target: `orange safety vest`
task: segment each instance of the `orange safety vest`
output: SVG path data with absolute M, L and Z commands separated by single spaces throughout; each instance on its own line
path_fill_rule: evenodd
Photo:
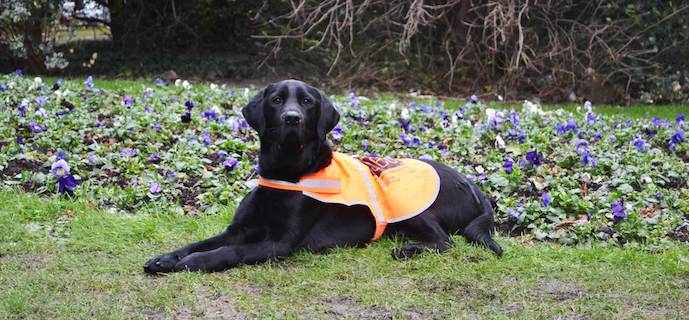
M 372 240 L 378 239 L 383 233 L 388 223 L 397 222 L 412 218 L 425 210 L 433 204 L 440 190 L 440 179 L 434 168 L 425 162 L 412 159 L 392 159 L 372 157 L 366 157 L 354 158 L 334 151 L 331 164 L 318 172 L 303 177 L 296 183 L 259 177 L 259 185 L 272 188 L 296 191 L 301 191 L 304 195 L 325 203 L 337 203 L 349 206 L 356 205 L 365 205 L 370 209 L 376 220 L 376 230 Z

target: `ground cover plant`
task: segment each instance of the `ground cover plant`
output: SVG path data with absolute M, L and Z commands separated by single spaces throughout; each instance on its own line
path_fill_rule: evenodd
M 292 258 L 210 275 L 182 273 L 155 278 L 144 276 L 140 266 L 151 256 L 219 233 L 231 219 L 234 206 L 255 183 L 257 137 L 244 123 L 238 110 L 256 91 L 235 90 L 209 85 L 155 81 L 122 87 L 88 79 L 50 82 L 17 73 L 0 76 L 0 179 L 4 185 L 0 198 L 0 317 L 33 318 L 284 318 L 578 318 L 681 318 L 687 313 L 689 263 L 687 259 L 686 148 L 683 117 L 656 120 L 653 116 L 636 119 L 603 115 L 582 106 L 579 111 L 546 111 L 530 103 L 514 106 L 487 104 L 476 99 L 466 102 L 405 99 L 378 99 L 361 95 L 332 96 L 344 118 L 330 136 L 336 149 L 351 154 L 389 156 L 429 157 L 445 162 L 472 177 L 493 200 L 505 255 L 501 260 L 480 247 L 468 246 L 461 236 L 452 238 L 459 245 L 443 254 L 427 254 L 415 260 L 396 262 L 388 256 L 389 249 L 402 243 L 394 238 L 380 239 L 363 250 L 333 249 L 326 255 L 301 253 Z
M 679 114 L 673 119 L 648 118 L 632 119 L 600 115 L 589 102 L 575 112 L 547 111 L 530 102 L 515 106 L 485 105 L 474 96 L 464 105 L 446 110 L 441 100 L 422 103 L 361 97 L 352 93 L 348 96 L 330 96 L 343 117 L 330 136 L 336 149 L 349 154 L 425 158 L 442 161 L 471 177 L 492 200 L 501 232 L 580 246 L 634 243 L 648 249 L 661 249 L 674 240 L 687 241 L 689 225 L 688 204 L 681 200 L 687 193 L 687 163 L 684 114 Z M 85 81 L 60 81 L 45 84 L 41 78 L 24 77 L 19 69 L 1 79 L 2 101 L 0 131 L 0 175 L 5 185 L 49 196 L 79 197 L 110 210 L 180 214 L 213 214 L 225 206 L 233 206 L 256 184 L 258 140 L 238 111 L 256 91 L 245 90 L 238 92 L 212 84 L 196 86 L 182 80 L 172 83 L 157 80 L 140 88 L 105 90 L 94 86 L 91 76 Z

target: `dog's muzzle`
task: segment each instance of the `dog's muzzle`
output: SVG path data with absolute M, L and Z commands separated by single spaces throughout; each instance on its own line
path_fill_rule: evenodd
M 288 150 L 299 150 L 303 148 L 305 133 L 305 118 L 303 114 L 295 110 L 287 110 L 280 115 L 281 126 L 280 143 L 277 149 Z
M 302 122 L 302 118 L 304 118 L 296 111 L 287 111 L 281 115 L 281 119 L 285 124 L 290 125 L 298 125 Z

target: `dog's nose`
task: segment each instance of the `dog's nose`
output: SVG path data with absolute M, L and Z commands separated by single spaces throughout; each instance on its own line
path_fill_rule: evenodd
M 301 122 L 301 116 L 298 112 L 294 111 L 287 111 L 289 112 L 285 112 L 282 116 L 283 121 L 288 124 L 291 125 L 297 124 Z

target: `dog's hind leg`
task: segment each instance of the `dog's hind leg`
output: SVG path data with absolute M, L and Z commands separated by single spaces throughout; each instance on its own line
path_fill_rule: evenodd
M 485 245 L 495 252 L 499 256 L 501 256 L 503 251 L 499 244 L 491 237 L 491 234 L 493 226 L 493 217 L 492 210 L 487 210 L 478 217 L 470 222 L 461 232 L 470 243 L 476 243 Z
M 419 253 L 428 250 L 442 252 L 455 245 L 454 242 L 449 236 L 441 227 L 437 221 L 418 216 L 405 222 L 401 222 L 398 229 L 403 230 L 404 234 L 408 234 L 421 239 L 422 243 L 408 243 L 391 250 L 391 256 L 396 259 L 408 259 Z

